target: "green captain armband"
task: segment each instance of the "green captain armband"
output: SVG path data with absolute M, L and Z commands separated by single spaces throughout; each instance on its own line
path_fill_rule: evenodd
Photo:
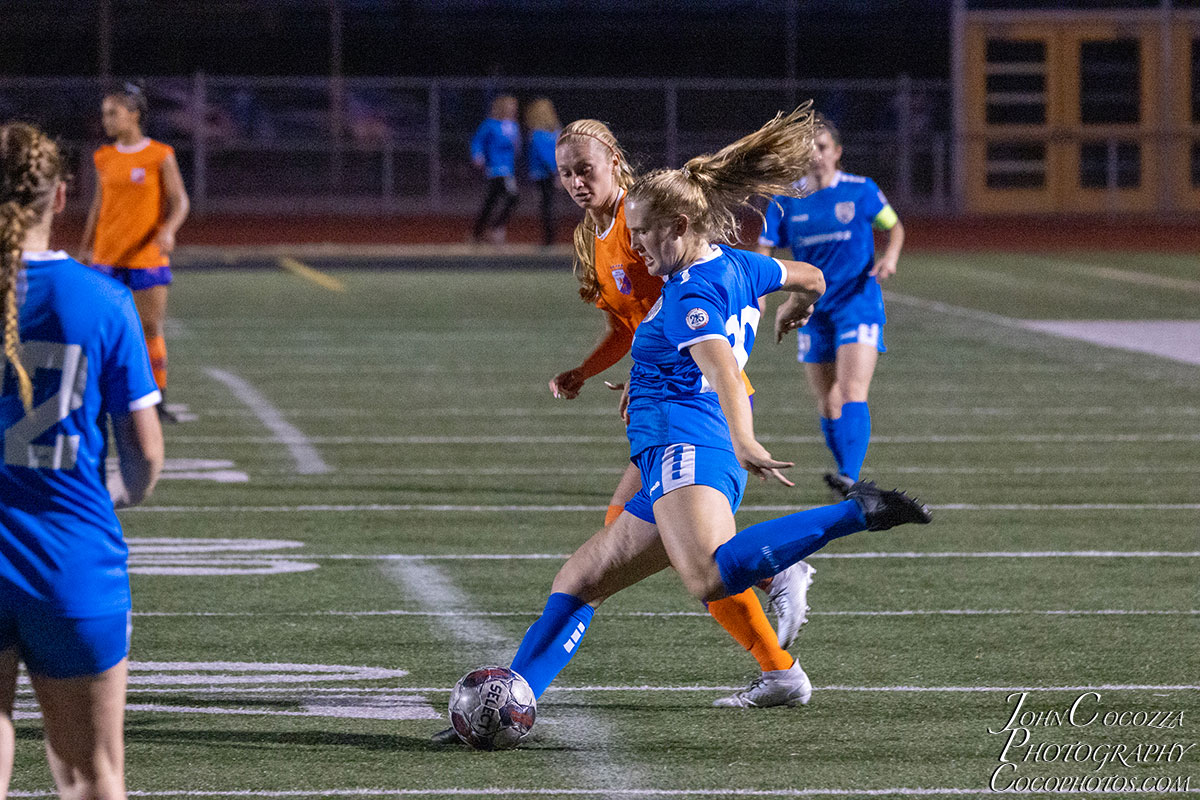
M 878 230 L 890 230 L 899 222 L 897 214 L 890 205 L 886 206 L 877 214 L 872 223 L 872 227 Z

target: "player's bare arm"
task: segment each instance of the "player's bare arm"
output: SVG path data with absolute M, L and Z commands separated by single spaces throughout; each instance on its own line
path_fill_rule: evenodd
M 764 480 L 770 476 L 787 486 L 795 485 L 778 470 L 792 467 L 794 463 L 778 461 L 756 440 L 753 429 L 753 416 L 749 401 L 732 348 L 727 340 L 714 338 L 702 341 L 690 347 L 690 353 L 707 381 L 716 391 L 729 428 L 735 454 L 744 468 Z
M 888 231 L 887 244 L 884 251 L 876 261 L 870 274 L 874 276 L 879 280 L 884 280 L 896 273 L 897 269 L 899 256 L 905 239 L 905 229 L 898 219 Z
M 164 253 L 170 253 L 174 250 L 176 233 L 186 219 L 190 209 L 190 201 L 187 194 L 176 158 L 170 153 L 162 162 L 161 171 L 168 213 L 160 228 L 157 238 L 158 244 Z
M 97 169 L 94 179 L 95 189 L 86 219 L 77 257 L 81 263 L 90 264 L 95 238 L 97 224 L 102 201 L 102 188 L 99 174 Z
M 118 508 L 140 504 L 152 492 L 161 472 L 164 460 L 164 440 L 156 407 L 150 406 L 113 419 L 113 428 L 119 463 L 119 484 L 114 479 L 115 475 L 110 478 L 109 489 Z

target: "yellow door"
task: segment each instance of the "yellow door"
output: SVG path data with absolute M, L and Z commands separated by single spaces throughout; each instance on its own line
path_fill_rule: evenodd
M 966 154 L 967 210 L 980 213 L 1103 213 L 1149 212 L 1158 208 L 1164 147 L 1172 140 L 1162 134 L 1159 95 L 1159 28 L 1154 21 L 1130 22 L 1094 21 L 1046 16 L 1028 24 L 977 20 L 968 23 L 965 46 Z M 1169 163 L 1193 166 L 1171 191 L 1195 202 L 1200 199 L 1200 136 L 1176 137 Z M 1194 90 L 1188 90 L 1190 133 L 1200 130 Z M 1189 28 L 1187 54 L 1190 59 L 1187 75 L 1195 77 L 1195 31 Z
M 1066 167 L 1061 176 L 1060 196 L 1063 211 L 1092 212 L 1150 212 L 1158 206 L 1160 145 L 1158 87 L 1160 62 L 1158 26 L 1150 23 L 1075 25 L 1062 32 L 1064 58 L 1059 80 L 1067 101 L 1063 105 L 1066 114 L 1061 127 L 1069 132 Z

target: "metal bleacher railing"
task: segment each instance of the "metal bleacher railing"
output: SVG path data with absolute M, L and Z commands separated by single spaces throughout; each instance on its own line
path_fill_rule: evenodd
M 929 212 L 949 211 L 950 89 L 948 82 L 910 79 L 808 81 L 699 79 L 218 77 L 198 75 L 144 79 L 151 106 L 147 133 L 174 146 L 197 213 L 402 213 L 465 211 L 477 204 L 483 180 L 469 162 L 468 143 L 495 93 L 514 93 L 522 102 L 543 95 L 552 99 L 563 121 L 588 116 L 608 121 L 639 167 L 677 166 L 692 155 L 721 147 L 780 111 L 808 99 L 841 127 L 845 145 L 844 168 L 874 177 L 898 207 Z M 32 119 L 57 136 L 78 157 L 76 197 L 89 197 L 93 178 L 86 154 L 103 140 L 98 110 L 105 84 L 91 77 L 0 78 L 0 119 Z

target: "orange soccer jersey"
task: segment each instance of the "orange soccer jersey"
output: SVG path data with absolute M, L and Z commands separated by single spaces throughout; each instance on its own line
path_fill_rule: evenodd
M 108 144 L 98 149 L 93 155 L 101 190 L 101 205 L 97 220 L 92 262 L 119 268 L 150 268 L 167 266 L 170 262 L 155 240 L 164 216 L 165 196 L 162 175 L 162 164 L 175 151 L 169 146 L 150 139 L 131 150 Z
M 650 275 L 643 260 L 632 248 L 625 218 L 623 197 L 617 204 L 617 213 L 609 229 L 594 238 L 594 261 L 601 294 L 596 303 L 597 307 L 610 313 L 633 333 L 661 295 L 663 284 L 662 279 Z
M 596 307 L 609 312 L 633 333 L 660 296 L 664 285 L 661 278 L 650 275 L 644 261 L 632 248 L 625 217 L 623 195 L 617 205 L 617 212 L 613 222 L 607 231 L 594 238 L 594 261 L 600 288 L 600 296 L 596 302 Z M 741 376 L 750 396 L 754 390 L 744 370 Z

